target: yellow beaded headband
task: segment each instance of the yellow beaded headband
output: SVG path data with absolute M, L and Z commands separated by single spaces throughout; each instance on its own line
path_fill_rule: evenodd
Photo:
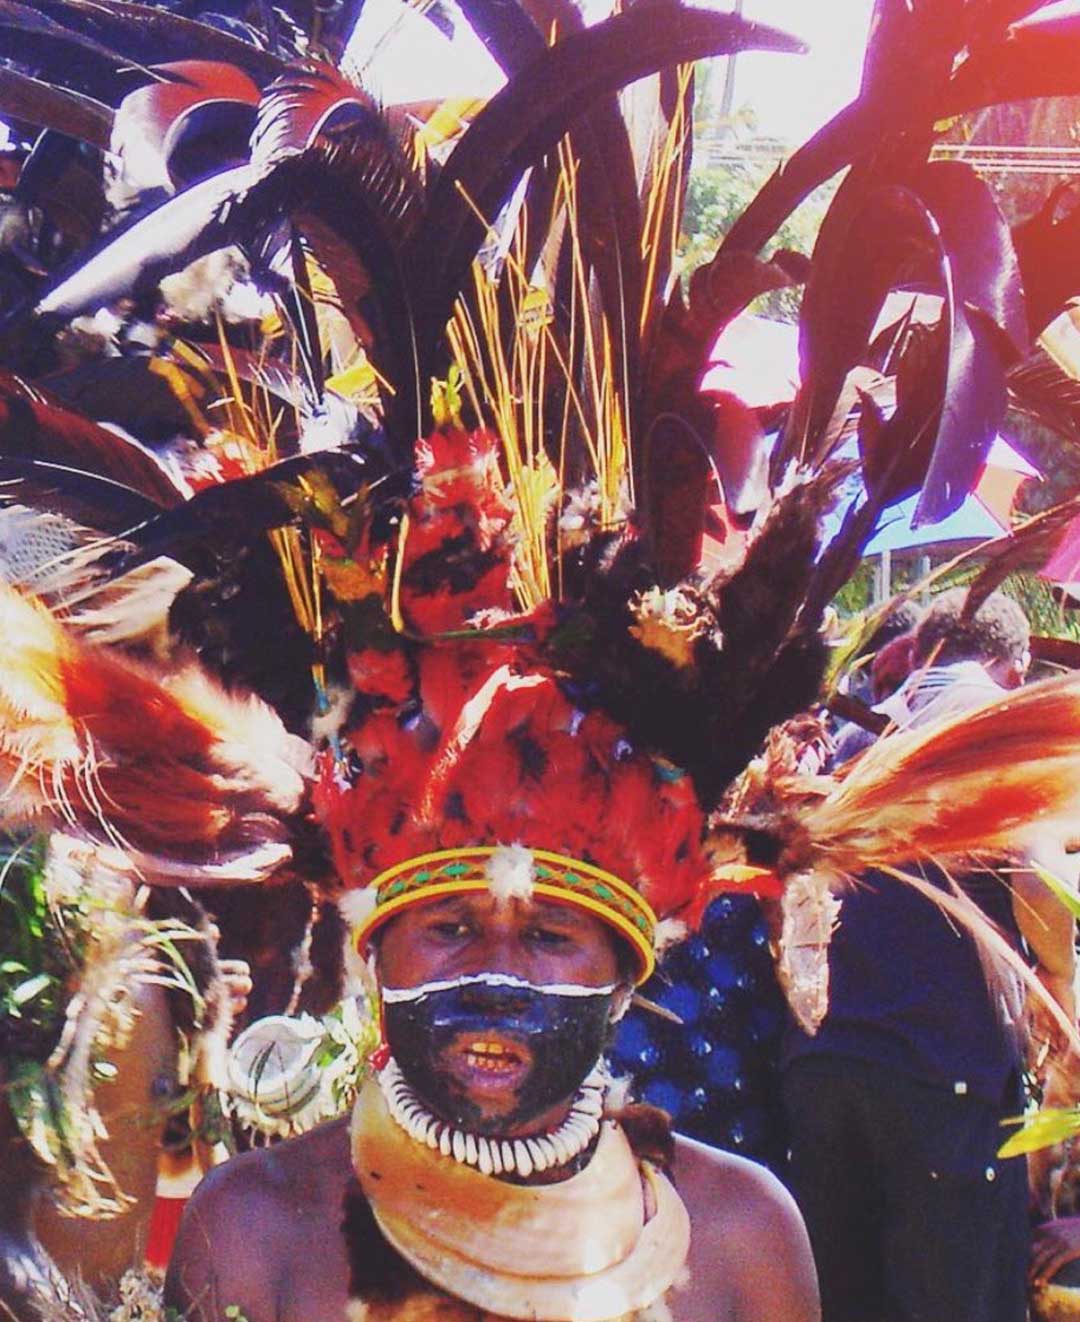
M 497 860 L 513 853 L 519 861 L 526 854 L 531 863 L 531 873 L 522 889 L 511 892 L 526 897 L 537 895 L 581 908 L 605 921 L 630 943 L 638 959 L 637 983 L 645 982 L 655 968 L 656 915 L 642 896 L 627 882 L 589 863 L 549 851 L 500 846 L 479 846 L 442 850 L 406 860 L 382 871 L 366 889 L 375 896 L 374 908 L 355 930 L 356 947 L 363 952 L 373 932 L 401 909 L 450 894 L 498 889 L 492 873 Z

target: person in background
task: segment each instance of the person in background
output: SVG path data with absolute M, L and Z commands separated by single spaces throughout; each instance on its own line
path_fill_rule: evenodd
M 1001 1119 L 1017 1114 L 1021 1104 L 1022 1034 L 1018 990 L 1008 972 L 988 968 L 973 938 L 948 919 L 930 899 L 886 874 L 869 873 L 842 897 L 839 922 L 829 950 L 830 1006 L 815 1035 L 791 1023 L 783 1051 L 783 1098 L 791 1136 L 790 1181 L 808 1225 L 820 1279 L 824 1322 L 1022 1322 L 1026 1315 L 1027 1179 L 1022 1160 L 1000 1161 Z M 1022 682 L 1030 658 L 1028 623 L 1016 602 L 995 593 L 968 619 L 963 589 L 939 596 L 916 629 L 912 646 L 913 671 L 888 702 L 891 723 L 904 729 L 979 705 Z M 1072 932 L 1061 905 L 1031 873 L 1015 870 L 1005 884 L 992 872 L 975 872 L 957 882 L 1019 950 L 1025 938 L 1043 981 L 1071 1019 Z M 938 868 L 924 867 L 920 873 L 930 885 L 948 889 L 952 883 Z
M 700 930 L 670 953 L 641 992 L 665 1013 L 661 1015 L 647 1005 L 633 1005 L 620 1025 L 608 1058 L 616 1071 L 630 1076 L 636 1096 L 669 1112 L 677 1131 L 763 1163 L 778 1173 L 784 1168 L 787 1140 L 779 1094 L 779 1052 L 786 1010 L 769 949 L 769 930 L 760 905 L 753 897 L 723 895 L 708 905 Z

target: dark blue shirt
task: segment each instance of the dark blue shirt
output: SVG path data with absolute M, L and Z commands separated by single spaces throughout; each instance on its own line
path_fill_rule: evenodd
M 785 1034 L 782 1064 L 809 1057 L 838 1056 L 888 1067 L 917 1081 L 999 1103 L 1020 1062 L 1018 1033 L 1010 1028 L 989 987 L 974 939 L 915 889 L 890 876 L 871 872 L 843 896 L 839 927 L 833 935 L 829 956 L 830 979 L 829 1010 L 813 1038 L 792 1023 Z M 962 879 L 963 887 L 1017 948 L 1019 937 L 1005 885 L 990 873 L 981 873 Z M 943 884 L 942 875 L 925 866 L 920 873 L 935 884 Z

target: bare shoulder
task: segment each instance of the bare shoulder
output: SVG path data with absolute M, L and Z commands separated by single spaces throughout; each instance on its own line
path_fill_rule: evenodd
M 252 1321 L 294 1315 L 288 1300 L 303 1293 L 305 1269 L 314 1248 L 323 1264 L 338 1243 L 342 1202 L 350 1171 L 347 1120 L 339 1120 L 290 1141 L 236 1156 L 207 1174 L 191 1198 L 180 1225 L 166 1283 L 166 1302 L 198 1322 L 216 1322 L 231 1305 Z
M 815 1322 L 820 1316 L 816 1275 L 804 1222 L 791 1196 L 779 1180 L 763 1166 L 684 1137 L 677 1138 L 675 1179 L 692 1221 L 688 1284 L 674 1300 L 676 1322 L 698 1322 L 698 1318 L 729 1319 L 733 1322 Z

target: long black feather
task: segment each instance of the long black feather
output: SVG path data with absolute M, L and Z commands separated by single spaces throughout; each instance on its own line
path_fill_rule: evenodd
M 217 28 L 160 8 L 121 0 L 35 0 L 35 9 L 46 19 L 102 47 L 117 52 L 127 59 L 147 65 L 185 59 L 204 59 L 237 65 L 262 86 L 281 75 L 288 66 L 281 59 Z
M 19 3 L 15 0 L 0 0 L 0 47 L 7 59 L 16 61 L 34 75 L 105 98 L 110 91 L 122 94 L 121 72 L 140 65 L 137 59 L 57 21 L 41 11 L 41 7 Z M 144 65 L 138 70 L 145 78 L 152 79 L 156 76 Z
M 23 74 L 10 67 L 0 66 L 0 114 L 58 132 L 102 149 L 108 149 L 113 119 L 113 109 L 98 100 Z
M 162 508 L 131 487 L 107 477 L 70 466 L 15 456 L 0 455 L 0 491 L 23 504 L 42 510 L 65 514 L 79 524 L 113 535 L 122 535 L 132 527 L 143 524 L 161 514 Z
M 374 483 L 387 472 L 376 454 L 362 455 L 358 452 L 329 451 L 310 456 L 298 456 L 279 462 L 256 474 L 202 489 L 178 509 L 154 512 L 152 516 L 125 531 L 125 540 L 136 548 L 120 557 L 113 568 L 118 575 L 165 553 L 184 563 L 199 564 L 224 549 L 252 543 L 262 533 L 294 521 L 297 509 L 285 494 L 285 488 L 315 469 L 329 477 L 342 496 L 353 495 L 362 483 Z
M 450 157 L 432 192 L 428 221 L 409 246 L 407 258 L 417 310 L 421 361 L 426 363 L 445 327 L 456 295 L 485 234 L 485 221 L 495 217 L 526 169 L 555 145 L 564 132 L 595 100 L 666 66 L 743 49 L 804 50 L 802 43 L 778 31 L 729 15 L 697 10 L 665 9 L 663 22 L 657 22 L 656 10 L 649 8 L 625 12 L 563 40 L 536 58 L 485 106 Z
M 39 315 L 67 319 L 99 307 L 128 294 L 149 290 L 161 279 L 211 251 L 222 248 L 244 236 L 237 214 L 226 207 L 253 182 L 253 171 L 247 164 L 226 170 L 188 188 L 121 231 L 111 231 L 92 255 L 81 254 L 38 299 L 32 310 Z M 5 321 L 20 321 L 26 309 L 15 310 Z

